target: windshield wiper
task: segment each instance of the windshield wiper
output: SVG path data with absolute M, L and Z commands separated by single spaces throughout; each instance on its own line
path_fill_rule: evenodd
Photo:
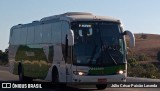
M 111 54 L 108 48 L 103 48 L 101 49 L 104 49 L 104 52 L 106 60 L 107 60 L 106 56 L 107 58 L 107 55 L 108 54 L 111 60 L 117 65 L 117 63 L 114 58 Z M 103 41 L 101 41 L 102 45 L 102 47 L 106 46 L 105 45 L 104 46 Z M 107 52 L 107 54 L 105 53 Z
M 113 57 L 107 47 L 107 51 L 109 55 L 113 62 L 117 65 L 117 63 Z M 106 50 L 105 48 L 104 50 Z
M 117 65 L 117 63 L 111 54 L 108 48 L 106 48 L 105 47 L 105 46 L 101 37 L 102 37 L 101 34 L 101 30 L 100 33 L 100 39 L 102 48 L 104 49 L 104 52 L 106 60 L 107 60 L 106 56 L 107 58 L 106 49 L 107 49 L 107 52 L 112 61 Z M 99 27 L 98 28 L 100 31 Z M 103 48 L 103 47 L 104 47 L 104 48 Z

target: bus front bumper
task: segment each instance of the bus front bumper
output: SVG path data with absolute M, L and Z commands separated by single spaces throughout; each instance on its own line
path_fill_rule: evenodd
M 73 82 L 84 83 L 103 83 L 107 82 L 105 83 L 110 82 L 126 82 L 126 76 L 122 74 L 120 75 L 121 74 L 117 75 L 113 75 L 101 76 L 84 76 L 74 75 L 72 80 Z

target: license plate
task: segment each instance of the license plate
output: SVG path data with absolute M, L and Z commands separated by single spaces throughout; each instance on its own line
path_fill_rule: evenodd
M 98 83 L 107 83 L 107 79 L 105 78 L 100 78 L 99 80 L 98 78 Z

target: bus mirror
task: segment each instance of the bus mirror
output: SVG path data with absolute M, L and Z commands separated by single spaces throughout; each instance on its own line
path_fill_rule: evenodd
M 124 30 L 124 35 L 128 35 L 130 39 L 130 44 L 129 45 L 130 47 L 134 47 L 135 45 L 135 38 L 133 33 L 127 30 L 125 32 Z
M 68 45 L 72 46 L 73 44 L 74 46 L 74 35 L 73 30 L 69 30 L 68 33 Z

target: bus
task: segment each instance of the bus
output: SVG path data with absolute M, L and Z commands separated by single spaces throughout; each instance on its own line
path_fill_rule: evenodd
M 10 72 L 14 74 L 19 75 L 19 81 L 25 81 L 29 78 L 34 79 L 40 79 L 51 82 L 55 83 L 59 83 L 70 84 L 68 83 L 77 84 L 82 84 L 86 83 L 95 84 L 98 89 L 105 89 L 107 86 L 107 82 L 123 82 L 126 80 L 127 72 L 127 62 L 126 58 L 127 52 L 127 46 L 126 42 L 125 35 L 129 35 L 129 47 L 135 47 L 135 38 L 133 34 L 128 30 L 124 31 L 123 26 L 120 20 L 112 17 L 106 16 L 101 16 L 95 15 L 91 13 L 85 12 L 67 12 L 67 13 L 46 17 L 39 20 L 33 21 L 32 23 L 24 24 L 19 24 L 14 26 L 10 29 L 9 50 L 9 56 Z

